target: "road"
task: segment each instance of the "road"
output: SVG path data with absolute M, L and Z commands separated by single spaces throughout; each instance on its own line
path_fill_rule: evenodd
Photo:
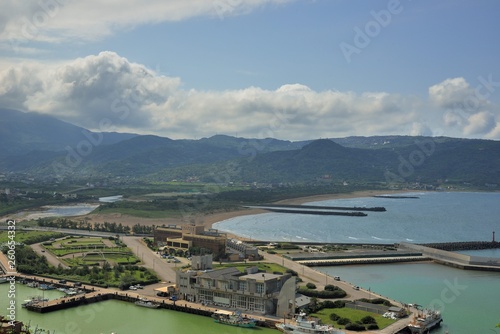
M 316 270 L 291 260 L 285 258 L 279 255 L 260 251 L 259 253 L 263 256 L 266 261 L 272 262 L 283 266 L 289 269 L 294 270 L 305 283 L 310 282 L 315 284 L 319 290 L 323 290 L 326 284 L 330 284 L 338 286 L 347 292 L 347 296 L 343 299 L 354 300 L 364 298 L 388 298 L 376 294 L 370 291 L 360 288 L 356 290 L 354 285 L 348 282 L 342 280 L 338 281 L 332 277 Z
M 177 264 L 171 263 L 167 263 L 160 255 L 148 248 L 146 244 L 142 241 L 142 237 L 125 236 L 120 238 L 142 262 L 142 266 L 153 270 L 163 282 L 171 283 L 175 283 L 176 277 L 175 269 Z
M 65 269 L 66 269 L 70 268 L 62 261 L 56 256 L 50 252 L 45 251 L 45 249 L 42 245 L 42 243 L 36 243 L 38 244 L 33 244 L 29 246 L 38 254 L 46 257 L 48 262 L 55 267 L 58 267 L 59 263 Z

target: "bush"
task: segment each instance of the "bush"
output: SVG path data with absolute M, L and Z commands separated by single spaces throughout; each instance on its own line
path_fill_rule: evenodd
M 310 282 L 306 284 L 306 287 L 309 289 L 316 289 L 316 285 L 314 283 L 310 283 Z
M 394 306 L 387 300 L 382 298 L 378 298 L 372 299 L 363 298 L 358 300 L 360 301 L 375 304 L 382 304 L 389 307 Z
M 370 330 L 378 330 L 379 328 L 379 326 L 375 323 L 371 323 L 373 324 L 368 324 L 367 329 Z
M 322 308 L 341 308 L 345 307 L 345 301 L 341 300 L 332 301 L 328 300 L 326 300 L 321 303 L 322 304 Z
M 350 323 L 345 326 L 346 331 L 347 330 L 358 331 L 362 331 L 366 330 L 365 326 L 358 324 L 354 323 Z
M 371 324 L 376 323 L 376 320 L 371 316 L 366 316 L 362 318 L 361 321 L 364 324 Z
M 329 291 L 335 291 L 341 289 L 339 288 L 338 287 L 334 285 L 329 284 L 325 286 L 324 290 Z
M 322 291 L 316 290 L 308 289 L 305 287 L 299 287 L 299 291 L 298 292 L 306 296 L 310 297 L 314 297 L 324 299 L 344 298 L 347 294 L 344 290 L 337 290 L 333 291 L 321 290 Z
M 341 318 L 337 320 L 337 323 L 340 325 L 346 325 L 351 323 L 351 320 L 348 318 Z
M 329 317 L 331 319 L 329 320 L 336 321 L 340 319 L 340 318 L 341 317 L 334 313 L 331 313 Z

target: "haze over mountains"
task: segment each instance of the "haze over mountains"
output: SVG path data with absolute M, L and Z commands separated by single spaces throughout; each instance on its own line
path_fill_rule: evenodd
M 64 178 L 128 178 L 154 181 L 195 180 L 210 182 L 308 183 L 371 182 L 399 183 L 418 182 L 440 185 L 445 182 L 493 186 L 500 183 L 500 141 L 461 139 L 441 137 L 381 136 L 336 138 L 294 142 L 269 138 L 263 139 L 250 139 L 219 135 L 197 140 L 174 140 L 159 136 L 106 132 L 92 132 L 49 116 L 0 108 L 0 173 L 27 173 L 36 178 L 60 180 Z

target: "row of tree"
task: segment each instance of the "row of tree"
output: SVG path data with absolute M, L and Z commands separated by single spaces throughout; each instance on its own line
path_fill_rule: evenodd
M 125 226 L 121 224 L 105 222 L 101 223 L 98 222 L 94 223 L 89 222 L 88 217 L 81 220 L 73 220 L 66 218 L 39 218 L 37 221 L 38 226 L 43 227 L 47 227 L 69 229 L 74 229 L 92 231 L 107 232 L 121 234 L 128 234 L 132 233 L 137 234 L 152 234 L 155 228 L 155 225 L 148 226 L 139 224 L 136 224 L 131 227 L 126 225 Z

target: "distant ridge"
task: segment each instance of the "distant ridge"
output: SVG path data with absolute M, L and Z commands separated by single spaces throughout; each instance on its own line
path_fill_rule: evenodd
M 176 140 L 160 136 L 93 132 L 46 115 L 27 113 L 9 109 L 0 109 L 0 173 L 26 173 L 33 177 L 50 181 L 57 176 L 54 165 L 65 171 L 65 175 L 85 180 L 89 178 L 118 178 L 165 182 L 176 180 L 217 183 L 222 185 L 234 183 L 281 185 L 346 185 L 352 183 L 371 185 L 389 185 L 393 183 L 426 183 L 437 187 L 443 183 L 475 185 L 495 190 L 500 184 L 500 145 L 499 141 L 441 137 L 399 136 L 350 137 L 312 140 L 295 142 L 270 138 L 261 139 L 232 137 L 225 135 L 217 135 L 197 140 L 189 139 Z M 87 151 L 81 151 L 82 143 L 87 143 Z

